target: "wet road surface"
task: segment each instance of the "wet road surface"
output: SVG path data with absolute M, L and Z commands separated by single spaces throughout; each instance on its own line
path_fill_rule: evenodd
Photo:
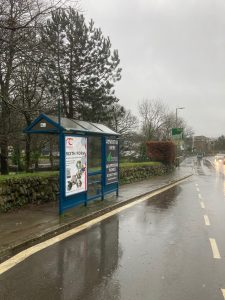
M 128 300 L 132 299 L 169 300 L 225 300 L 221 289 L 225 289 L 225 183 L 224 174 L 220 169 L 212 170 L 201 164 L 195 163 L 195 175 L 185 182 L 160 195 L 132 207 L 48 248 L 33 255 L 0 276 L 0 299 L 66 299 L 104 300 L 117 299 Z M 193 164 L 192 159 L 187 159 L 185 163 L 189 165 Z

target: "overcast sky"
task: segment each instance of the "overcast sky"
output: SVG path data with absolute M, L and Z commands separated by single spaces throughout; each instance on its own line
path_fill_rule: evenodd
M 120 99 L 120 103 L 137 115 L 138 102 L 144 99 L 159 99 L 168 104 L 171 109 L 175 111 L 176 107 L 184 106 L 186 110 L 180 110 L 179 114 L 192 126 L 196 134 L 214 137 L 225 133 L 225 0 L 99 0 L 81 0 L 80 4 L 87 18 L 93 18 L 97 27 L 101 27 L 104 35 L 110 37 L 113 47 L 118 50 L 123 70 L 121 81 L 116 84 L 116 94 Z

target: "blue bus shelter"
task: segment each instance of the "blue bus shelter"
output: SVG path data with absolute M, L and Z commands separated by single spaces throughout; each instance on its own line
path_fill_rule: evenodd
M 104 200 L 105 195 L 114 192 L 118 197 L 119 183 L 119 134 L 104 125 L 91 122 L 83 121 L 43 114 L 41 114 L 23 131 L 28 134 L 54 134 L 59 135 L 60 163 L 59 188 L 59 214 L 61 214 L 66 210 L 83 203 L 85 206 L 90 200 L 100 199 Z M 100 155 L 101 159 L 99 168 L 89 168 L 88 153 L 93 150 L 88 140 L 94 137 L 98 137 L 100 144 Z

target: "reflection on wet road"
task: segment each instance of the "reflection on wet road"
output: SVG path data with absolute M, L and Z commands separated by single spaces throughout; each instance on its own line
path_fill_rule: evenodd
M 61 299 L 108 300 L 112 299 L 157 300 L 204 300 L 224 300 L 222 289 L 225 289 L 225 237 L 224 233 L 225 223 L 225 209 L 224 178 L 214 170 L 209 169 L 201 163 L 194 166 L 196 173 L 188 181 L 146 201 L 138 204 L 83 231 L 76 235 L 37 253 L 7 272 L 0 276 L 0 283 L 1 299 Z M 190 159 L 185 162 L 188 167 L 194 162 Z M 220 258 L 215 257 L 219 252 Z

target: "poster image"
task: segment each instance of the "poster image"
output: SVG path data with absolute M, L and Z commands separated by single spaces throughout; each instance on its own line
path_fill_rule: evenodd
M 65 139 L 65 186 L 66 196 L 68 196 L 87 191 L 87 137 L 70 136 L 66 136 Z

